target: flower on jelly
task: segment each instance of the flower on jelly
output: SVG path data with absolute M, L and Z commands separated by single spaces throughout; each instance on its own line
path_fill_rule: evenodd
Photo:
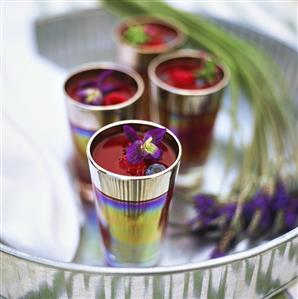
M 162 155 L 162 150 L 160 146 L 166 132 L 166 129 L 158 128 L 149 131 L 145 133 L 143 138 L 139 137 L 133 127 L 124 124 L 123 129 L 127 137 L 131 143 L 126 150 L 126 158 L 128 162 L 132 164 L 136 164 L 140 163 L 145 160 L 148 159 L 156 161 L 160 159 Z
M 104 98 L 110 93 L 118 89 L 123 85 L 118 83 L 112 82 L 105 82 L 112 74 L 114 70 L 103 70 L 97 78 L 92 80 L 84 80 L 80 82 L 76 95 L 81 102 L 91 105 L 99 105 L 103 104 L 108 105 L 103 102 Z M 123 102 L 122 98 L 116 103 Z M 117 100 L 114 100 L 113 102 L 113 103 Z
M 87 87 L 89 88 L 82 89 L 78 91 L 77 95 L 78 95 L 80 99 L 82 99 L 88 104 L 96 103 L 100 103 L 100 102 L 102 98 L 102 94 L 99 88 L 93 87 Z
M 130 26 L 124 33 L 124 37 L 129 43 L 137 45 L 146 43 L 147 42 L 150 40 L 150 36 L 146 33 L 144 26 L 140 25 L 132 25 L 134 26 Z

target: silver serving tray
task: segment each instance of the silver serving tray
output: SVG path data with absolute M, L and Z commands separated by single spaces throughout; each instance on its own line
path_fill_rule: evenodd
M 35 257 L 1 244 L 1 270 L 4 274 L 1 278 L 1 295 L 8 298 L 139 298 L 268 298 L 297 279 L 298 253 L 298 228 L 291 231 L 271 241 L 263 240 L 257 244 L 253 244 L 244 239 L 235 248 L 233 253 L 225 257 L 212 260 L 207 259 L 214 245 L 212 241 L 186 234 L 181 234 L 177 228 L 169 226 L 159 266 L 150 268 L 112 268 L 104 266 L 101 243 L 92 207 L 85 205 L 84 210 L 88 220 L 82 230 L 81 243 L 74 263 L 66 263 Z M 111 39 L 106 37 L 117 20 L 101 8 L 39 20 L 35 24 L 37 47 L 41 55 L 67 69 L 82 63 L 99 60 L 112 60 L 114 56 L 114 46 Z M 216 23 L 233 33 L 250 41 L 268 52 L 280 65 L 291 95 L 296 99 L 298 94 L 297 79 L 297 51 L 273 39 L 256 32 L 222 20 L 212 19 Z M 171 214 L 171 221 L 182 222 L 190 217 L 192 211 L 184 198 L 176 194 Z M 218 136 L 210 159 L 220 165 L 222 148 L 224 141 Z

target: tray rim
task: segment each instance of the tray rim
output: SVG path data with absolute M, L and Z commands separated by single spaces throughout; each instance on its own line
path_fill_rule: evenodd
M 144 268 L 137 267 L 123 268 L 116 268 L 104 266 L 97 266 L 87 265 L 69 262 L 64 262 L 40 257 L 36 257 L 12 248 L 0 242 L 0 251 L 14 257 L 44 266 L 56 269 L 90 274 L 111 275 L 125 276 L 154 275 L 158 274 L 161 275 L 182 273 L 190 271 L 203 270 L 220 266 L 251 258 L 259 255 L 297 238 L 298 238 L 298 226 L 292 230 L 264 244 L 259 245 L 251 249 L 221 257 L 216 259 L 212 259 L 200 262 L 195 262 L 184 264 L 165 266 L 160 266 Z

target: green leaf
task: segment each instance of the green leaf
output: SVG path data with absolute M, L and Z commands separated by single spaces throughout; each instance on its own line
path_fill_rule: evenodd
M 150 40 L 150 36 L 144 31 L 144 27 L 141 25 L 135 25 L 131 26 L 123 33 L 125 40 L 132 44 L 137 45 L 143 44 L 149 41 Z
M 200 79 L 203 79 L 210 83 L 215 79 L 216 73 L 216 66 L 215 62 L 211 60 L 206 60 L 208 61 L 205 61 L 203 68 L 197 71 L 199 72 L 196 73 L 196 77 Z

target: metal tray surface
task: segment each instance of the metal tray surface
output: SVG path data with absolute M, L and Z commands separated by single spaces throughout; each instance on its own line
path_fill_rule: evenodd
M 82 240 L 76 257 L 73 263 L 65 263 L 31 256 L 0 243 L 2 271 L 6 274 L 1 278 L 1 295 L 8 298 L 149 298 L 267 298 L 286 287 L 297 278 L 298 256 L 298 228 L 291 231 L 273 240 L 264 240 L 257 244 L 251 244 L 245 240 L 236 245 L 233 253 L 225 257 L 212 260 L 207 259 L 214 244 L 208 240 L 188 235 L 182 235 L 170 226 L 168 230 L 159 266 L 150 268 L 113 268 L 104 266 L 100 239 L 93 209 L 89 206 L 84 206 L 87 221 L 82 230 Z M 38 20 L 35 24 L 36 41 L 39 53 L 53 62 L 67 69 L 82 63 L 99 60 L 112 60 L 114 56 L 114 46 L 112 40 L 105 37 L 117 20 L 104 10 L 100 8 Z M 211 20 L 233 33 L 246 39 L 267 51 L 280 65 L 291 95 L 296 99 L 298 94 L 297 80 L 298 72 L 297 51 L 273 39 L 259 33 L 219 19 Z M 176 195 L 171 214 L 171 221 L 183 221 L 191 215 L 191 210 L 183 198 Z M 216 140 L 210 159 L 219 165 L 221 149 L 225 144 L 219 133 Z M 245 106 L 242 113 L 246 114 L 247 110 Z

